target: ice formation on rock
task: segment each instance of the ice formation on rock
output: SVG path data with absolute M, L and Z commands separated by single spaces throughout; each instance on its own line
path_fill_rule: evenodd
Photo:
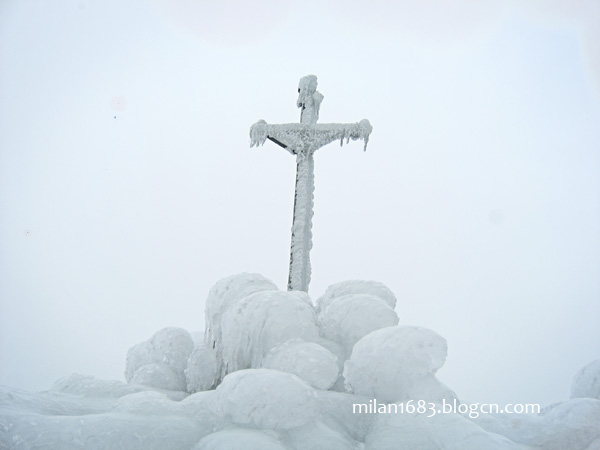
M 330 285 L 327 289 L 324 294 L 317 298 L 315 305 L 318 312 L 325 310 L 331 301 L 335 298 L 350 294 L 368 294 L 376 296 L 384 300 L 393 310 L 396 307 L 397 299 L 391 290 L 381 282 L 362 280 L 349 280 Z
M 257 430 L 241 428 L 230 428 L 209 435 L 203 438 L 192 450 L 218 450 L 235 449 L 243 446 L 244 450 L 288 450 L 288 448 L 270 433 Z
M 598 367 L 597 360 L 583 368 L 573 377 L 573 399 L 545 407 L 540 414 L 470 414 L 415 412 L 372 414 L 354 410 L 355 404 L 366 405 L 376 400 L 378 404 L 424 400 L 438 406 L 443 400 L 452 404 L 455 394 L 436 379 L 437 370 L 444 364 L 447 351 L 446 340 L 432 331 L 420 327 L 390 326 L 371 331 L 367 329 L 385 324 L 377 311 L 387 318 L 395 297 L 373 282 L 344 282 L 331 286 L 321 298 L 320 318 L 332 321 L 319 333 L 310 296 L 300 291 L 280 292 L 261 276 L 246 274 L 220 281 L 209 306 L 220 334 L 205 333 L 206 342 L 193 344 L 187 331 L 168 327 L 129 350 L 125 375 L 130 383 L 100 380 L 90 376 L 74 374 L 57 381 L 49 392 L 31 393 L 0 386 L 0 448 L 20 450 L 45 449 L 209 450 L 214 449 L 308 450 L 327 449 L 354 450 L 418 449 L 427 450 L 600 450 L 600 400 L 595 398 Z M 348 349 L 356 336 L 344 324 L 356 324 L 366 335 Z M 219 364 L 231 371 L 222 381 L 216 377 Z M 342 363 L 345 372 L 331 385 Z M 349 392 L 335 392 L 345 385 Z M 324 334 L 341 341 L 343 345 L 327 338 Z
M 217 377 L 217 382 L 220 381 L 225 374 L 225 368 L 222 362 L 222 348 L 221 325 L 222 317 L 226 310 L 234 303 L 249 295 L 263 291 L 277 291 L 278 289 L 276 285 L 266 278 L 259 274 L 249 273 L 242 273 L 227 277 L 217 282 L 210 290 L 205 305 L 205 344 L 210 348 L 215 349 L 218 364 Z
M 600 400 L 600 359 L 593 361 L 578 371 L 574 377 L 571 387 L 571 398 L 576 398 L 585 397 L 594 398 Z
M 195 346 L 188 360 L 187 367 L 184 372 L 186 381 L 187 392 L 191 393 L 208 390 L 215 385 L 217 378 L 217 372 L 218 368 L 216 355 L 216 351 L 202 344 Z
M 325 338 L 341 344 L 348 353 L 357 341 L 373 331 L 398 324 L 398 317 L 395 311 L 381 298 L 370 294 L 349 294 L 332 299 L 324 310 L 320 311 L 319 318 L 320 334 Z
M 264 369 L 251 369 L 237 371 L 226 376 L 223 381 L 216 389 L 217 414 L 235 424 L 275 430 L 285 430 L 304 425 L 313 419 L 317 411 L 317 402 L 313 389 L 295 375 L 279 371 Z
M 167 327 L 155 333 L 150 340 L 139 343 L 129 349 L 126 362 L 125 377 L 128 382 L 150 386 L 162 389 L 186 391 L 186 382 L 184 371 L 187 366 L 189 357 L 194 347 L 190 333 L 183 329 L 174 327 Z
M 304 300 L 293 293 L 278 291 L 263 291 L 246 297 L 236 302 L 224 313 L 221 324 L 222 330 L 222 358 L 227 374 L 241 369 L 261 367 L 264 356 L 273 348 L 291 339 L 298 338 L 312 343 L 318 339 L 318 331 L 314 309 Z
M 296 375 L 310 385 L 319 389 L 326 390 L 333 386 L 337 379 L 339 372 L 339 368 L 336 356 L 328 350 L 317 343 L 304 341 L 299 339 L 294 339 L 287 342 L 270 350 L 264 359 L 262 365 L 263 368 L 283 371 Z
M 423 395 L 427 395 L 418 386 L 426 382 L 430 388 L 435 385 L 433 398 L 420 397 L 424 400 L 435 401 L 441 396 L 449 400 L 456 398 L 451 391 L 431 378 L 444 363 L 447 352 L 447 345 L 445 339 L 429 329 L 417 327 L 394 326 L 374 331 L 361 339 L 353 348 L 350 359 L 345 363 L 344 374 L 347 389 L 351 392 L 386 402 L 395 402 L 409 399 L 412 392 L 416 391 Z

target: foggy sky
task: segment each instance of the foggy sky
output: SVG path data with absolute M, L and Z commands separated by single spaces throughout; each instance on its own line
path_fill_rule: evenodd
M 315 155 L 316 182 L 311 296 L 316 299 L 330 284 L 349 279 L 373 279 L 387 284 L 397 296 L 400 324 L 426 326 L 448 339 L 449 356 L 438 377 L 467 402 L 553 402 L 567 399 L 572 375 L 600 354 L 600 49 L 594 26 L 600 19 L 600 8 L 593 1 L 507 2 L 426 1 L 318 2 L 158 1 L 151 2 L 5 1 L 0 6 L 0 384 L 32 390 L 47 390 L 56 379 L 76 372 L 122 381 L 127 349 L 168 325 L 201 332 L 204 326 L 204 301 L 211 286 L 222 277 L 241 272 L 260 272 L 284 289 L 287 277 L 295 163 L 291 155 L 271 143 L 250 150 L 248 129 L 259 118 L 271 123 L 297 122 L 296 91 L 299 77 L 315 73 L 324 97 L 319 122 L 355 122 L 367 117 L 374 127 L 366 154 L 359 143 L 326 146 Z

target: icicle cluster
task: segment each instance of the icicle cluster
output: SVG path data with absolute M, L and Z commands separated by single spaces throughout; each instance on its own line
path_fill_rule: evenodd
M 260 120 L 250 127 L 250 147 L 263 145 L 268 138 L 274 139 L 287 146 L 287 150 L 294 154 L 309 150 L 314 151 L 332 142 L 339 140 L 341 145 L 352 140 L 363 140 L 365 152 L 372 131 L 372 127 L 368 120 L 364 119 L 359 122 L 348 124 L 305 124 L 299 123 L 277 124 L 268 124 L 265 120 Z

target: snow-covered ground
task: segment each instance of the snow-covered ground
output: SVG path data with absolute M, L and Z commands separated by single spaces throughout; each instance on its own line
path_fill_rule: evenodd
M 57 381 L 50 391 L 35 393 L 0 386 L 0 448 L 15 449 L 245 449 L 252 450 L 289 449 L 300 450 L 333 449 L 488 450 L 493 449 L 600 450 L 600 359 L 589 364 L 574 375 L 570 399 L 544 407 L 539 414 L 484 414 L 436 413 L 443 404 L 461 404 L 455 393 L 435 376 L 446 360 L 448 344 L 442 336 L 425 328 L 398 325 L 395 295 L 383 284 L 371 281 L 349 281 L 332 285 L 314 304 L 305 292 L 282 292 L 261 275 L 247 273 L 224 278 L 211 289 L 206 304 L 206 327 L 203 339 L 196 343 L 188 331 L 173 327 L 161 329 L 149 339 L 130 348 L 125 366 L 125 382 L 100 380 L 90 376 L 74 374 Z M 356 411 L 356 405 L 374 405 L 404 405 L 403 412 L 392 413 Z M 427 405 L 412 410 L 407 405 Z

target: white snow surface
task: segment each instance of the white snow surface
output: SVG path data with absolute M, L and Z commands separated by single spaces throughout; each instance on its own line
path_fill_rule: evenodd
M 344 371 L 347 391 L 366 396 L 385 402 L 395 402 L 412 398 L 413 391 L 423 396 L 419 398 L 428 401 L 438 401 L 441 397 L 451 401 L 455 395 L 432 377 L 444 363 L 447 353 L 447 345 L 445 339 L 432 331 L 421 327 L 393 326 L 374 331 L 364 337 L 354 345 L 350 359 L 346 361 Z M 423 384 L 427 385 L 429 389 L 421 389 Z
M 317 298 L 315 305 L 318 312 L 326 309 L 333 299 L 350 294 L 368 294 L 376 296 L 385 301 L 392 309 L 396 308 L 397 299 L 391 290 L 381 282 L 369 280 L 349 280 L 333 284 L 328 287 L 324 294 Z
M 221 324 L 222 336 L 222 353 L 223 363 L 227 374 L 242 369 L 261 367 L 263 359 L 271 349 L 293 338 L 298 338 L 310 342 L 316 341 L 319 335 L 314 308 L 296 294 L 279 291 L 266 291 L 255 293 L 236 302 L 224 313 Z
M 363 337 L 376 330 L 398 324 L 398 317 L 395 311 L 380 297 L 369 294 L 348 294 L 331 300 L 326 308 L 321 311 L 318 318 L 321 336 L 340 344 L 348 351 Z
M 571 387 L 571 398 L 579 398 L 583 397 L 594 398 L 600 400 L 600 359 L 593 361 L 579 370 L 574 377 Z
M 425 400 L 429 402 L 453 401 L 457 396 L 435 377 L 447 358 L 447 341 L 433 331 L 418 327 L 392 326 L 368 331 L 350 349 L 319 334 L 314 308 L 306 293 L 276 291 L 273 284 L 259 275 L 241 274 L 221 281 L 213 288 L 207 308 L 213 313 L 204 343 L 193 344 L 188 331 L 170 327 L 159 331 L 150 339 L 132 347 L 127 354 L 125 381 L 99 380 L 91 376 L 75 374 L 58 380 L 48 392 L 32 393 L 0 386 L 0 449 L 95 449 L 159 450 L 222 449 L 311 450 L 324 449 L 373 450 L 400 449 L 425 450 L 600 450 L 600 401 L 597 397 L 598 361 L 593 361 L 574 375 L 571 399 L 545 407 L 540 414 L 482 414 L 471 419 L 468 415 L 403 413 L 374 414 L 353 412 L 353 405 L 360 404 Z M 377 310 L 393 310 L 384 289 L 377 295 L 363 282 L 343 282 L 329 288 L 322 301 L 321 318 L 335 317 L 336 303 L 349 297 L 347 312 L 364 311 L 362 323 L 357 315 L 349 321 L 360 327 L 379 316 L 361 309 L 361 301 Z M 342 334 L 347 319 L 341 316 L 330 325 L 339 329 L 339 340 L 348 345 L 354 337 Z M 230 373 L 220 380 L 217 368 L 225 367 Z M 335 377 L 343 364 L 343 376 Z M 349 392 L 335 392 L 345 386 Z
M 283 344 L 272 349 L 263 360 L 262 367 L 265 368 L 287 372 L 296 375 L 310 385 L 316 388 L 324 390 L 331 388 L 338 378 L 339 372 L 339 368 L 336 356 L 331 352 L 319 344 L 312 342 L 308 342 L 298 339 L 294 339 L 288 341 Z

